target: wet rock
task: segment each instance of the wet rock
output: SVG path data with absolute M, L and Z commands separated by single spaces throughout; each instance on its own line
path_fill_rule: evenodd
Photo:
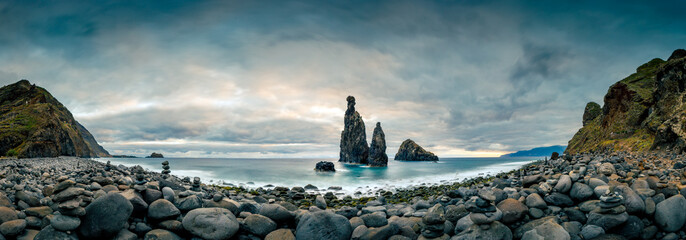
M 525 205 L 514 199 L 509 198 L 504 200 L 497 204 L 497 208 L 501 210 L 503 214 L 501 221 L 507 224 L 516 222 L 523 218 L 528 212 L 528 207 Z
M 394 160 L 413 161 L 439 161 L 438 157 L 431 152 L 427 151 L 420 146 L 411 139 L 406 139 L 400 146 L 395 156 Z
M 335 172 L 335 166 L 333 162 L 323 161 L 321 161 L 316 164 L 315 169 L 316 171 L 327 172 Z
M 509 240 L 513 239 L 513 234 L 511 230 L 506 226 L 498 221 L 493 221 L 495 222 L 490 223 L 486 229 L 483 228 L 478 225 L 472 225 L 467 229 L 452 237 L 451 240 L 465 240 L 488 239 L 496 239 Z
M 147 216 L 153 220 L 162 221 L 160 220 L 175 219 L 181 213 L 179 209 L 166 199 L 158 199 L 150 204 L 147 211 Z
M 270 219 L 264 216 L 257 214 L 250 214 L 244 221 L 244 226 L 247 231 L 253 234 L 261 237 L 265 236 L 276 229 L 277 227 L 276 223 Z
M 50 219 L 50 222 L 51 226 L 57 230 L 62 231 L 71 231 L 77 229 L 81 223 L 81 221 L 79 218 L 70 216 L 62 215 L 56 215 Z
M 686 209 L 686 199 L 681 195 L 676 195 L 664 200 L 656 205 L 655 215 L 654 215 L 656 224 L 663 230 L 667 232 L 674 232 L 678 230 L 683 226 L 686 221 L 686 211 L 683 210 Z
M 367 164 L 369 155 L 369 147 L 366 140 L 366 135 L 364 122 L 360 114 L 355 109 L 355 98 L 352 96 L 347 96 L 347 109 L 344 118 L 344 128 L 341 135 L 339 162 L 365 164 Z
M 79 230 L 80 234 L 88 238 L 109 238 L 115 236 L 125 225 L 129 217 L 133 211 L 133 205 L 119 193 L 108 193 L 108 194 L 95 200 L 89 205 L 86 208 L 86 215 L 82 218 Z
M 373 134 L 369 152 L 369 156 L 368 165 L 373 166 L 379 167 L 383 167 L 387 166 L 388 158 L 386 151 L 386 146 L 385 135 L 381 127 L 380 122 L 377 122 Z
M 16 220 L 11 220 L 0 224 L 0 233 L 5 236 L 14 236 L 18 235 L 26 228 L 27 224 L 26 220 L 22 219 L 14 219 Z
M 297 239 L 302 240 L 317 240 L 321 239 L 342 240 L 346 240 L 350 239 L 353 230 L 347 218 L 327 211 L 319 211 L 317 212 L 304 214 L 300 219 L 297 225 L 296 232 Z
M 182 238 L 176 234 L 172 232 L 166 230 L 160 229 L 153 229 L 145 234 L 144 239 L 145 240 L 180 240 L 184 238 Z
M 183 227 L 189 232 L 194 235 L 205 239 L 216 240 L 231 238 L 239 229 L 239 224 L 233 214 L 229 210 L 221 208 L 200 208 L 189 211 L 184 217 L 182 223 Z

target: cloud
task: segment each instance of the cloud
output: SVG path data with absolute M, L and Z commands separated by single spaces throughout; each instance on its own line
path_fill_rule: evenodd
M 0 83 L 9 84 L 23 77 L 50 90 L 111 153 L 147 155 L 156 150 L 171 156 L 252 157 L 337 157 L 346 96 L 355 95 L 370 138 L 375 121 L 382 122 L 391 156 L 403 140 L 409 137 L 441 156 L 491 155 L 546 145 L 565 144 L 581 125 L 582 109 L 587 101 L 600 101 L 608 86 L 633 72 L 636 67 L 654 57 L 665 57 L 686 42 L 686 32 L 680 24 L 686 20 L 681 2 L 644 3 L 638 2 L 576 4 L 519 1 L 445 2 L 386 1 L 333 2 L 303 1 L 176 1 L 163 4 L 145 1 L 112 1 L 98 2 L 64 1 L 35 4 L 22 1 L 0 2 L 0 31 L 10 33 L 0 35 Z

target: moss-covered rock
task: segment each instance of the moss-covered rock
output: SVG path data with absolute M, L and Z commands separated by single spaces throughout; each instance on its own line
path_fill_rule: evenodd
M 110 156 L 108 152 L 98 144 L 92 135 L 79 123 L 73 117 L 69 110 L 58 101 L 46 89 L 33 85 L 27 80 L 20 81 L 0 88 L 0 156 L 15 156 L 23 158 L 36 157 L 76 156 L 81 157 L 101 157 Z
M 599 105 L 591 102 L 586 105 L 583 118 L 583 126 L 569 142 L 565 153 L 572 154 L 585 152 L 669 150 L 683 152 L 686 148 L 686 104 L 683 104 L 685 92 L 684 87 L 686 83 L 686 57 L 677 50 L 667 61 L 657 58 L 653 59 L 637 68 L 636 72 L 612 85 L 605 96 L 603 107 L 599 110 Z

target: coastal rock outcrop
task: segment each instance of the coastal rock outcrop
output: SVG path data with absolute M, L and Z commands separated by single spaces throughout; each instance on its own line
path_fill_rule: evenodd
M 366 140 L 365 126 L 362 118 L 359 113 L 355 109 L 355 98 L 352 96 L 347 96 L 347 109 L 344 118 L 344 129 L 341 135 L 340 150 L 340 154 L 339 162 L 363 164 L 367 164 L 369 155 L 369 147 Z
M 565 153 L 572 154 L 587 152 L 618 151 L 646 151 L 650 150 L 669 151 L 681 153 L 686 149 L 686 120 L 686 102 L 682 101 L 686 95 L 686 89 L 682 86 L 686 84 L 686 57 L 682 48 L 673 52 L 667 61 L 657 58 L 653 59 L 637 68 L 636 72 L 611 86 L 604 98 L 604 103 L 601 109 L 593 102 L 587 104 L 583 117 L 583 126 L 569 142 Z
M 599 116 L 602 112 L 601 106 L 598 103 L 594 102 L 590 102 L 585 106 L 582 122 L 583 126 L 585 126 Z
M 333 162 L 323 161 L 321 161 L 316 164 L 315 169 L 316 171 L 327 172 L 335 172 L 335 166 Z
M 111 155 L 100 145 L 85 127 L 75 120 L 69 110 L 56 99 L 45 89 L 32 84 L 26 80 L 22 80 L 0 88 L 0 156 L 16 156 L 22 158 L 68 156 L 87 157 L 107 157 Z
M 163 154 L 155 152 L 151 153 L 151 155 L 146 157 L 147 158 L 164 158 Z
M 420 146 L 411 139 L 406 139 L 400 146 L 395 156 L 394 160 L 415 161 L 439 161 L 438 157 L 431 152 L 427 151 Z
M 387 166 L 388 158 L 386 151 L 386 146 L 385 135 L 381 127 L 380 122 L 377 122 L 373 134 L 370 149 L 370 154 L 369 158 L 368 165 L 373 166 L 380 167 Z

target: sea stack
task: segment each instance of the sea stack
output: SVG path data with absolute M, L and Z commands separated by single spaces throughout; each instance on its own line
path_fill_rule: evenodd
M 347 96 L 347 108 L 344 119 L 344 129 L 342 132 L 340 146 L 340 158 L 338 162 L 362 164 L 368 164 L 369 148 L 366 139 L 365 126 L 363 120 L 360 115 L 355 109 L 355 98 L 352 96 Z
M 400 146 L 398 151 L 395 156 L 394 160 L 415 161 L 439 161 L 438 157 L 431 152 L 427 151 L 420 146 L 411 139 L 407 139 Z
M 386 146 L 385 135 L 381 127 L 380 122 L 377 122 L 374 130 L 370 148 L 369 153 L 370 153 L 369 158 L 368 165 L 376 167 L 383 167 L 387 166 L 388 158 L 386 151 Z

